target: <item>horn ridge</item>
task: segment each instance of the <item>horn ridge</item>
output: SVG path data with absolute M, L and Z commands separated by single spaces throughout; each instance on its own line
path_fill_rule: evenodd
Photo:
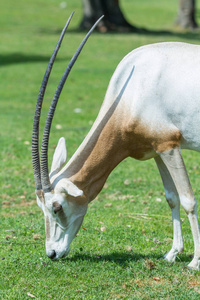
M 44 96 L 49 77 L 56 57 L 59 49 L 61 45 L 66 29 L 67 29 L 72 17 L 74 13 L 74 11 L 70 16 L 63 29 L 60 36 L 56 46 L 50 59 L 44 76 L 42 82 L 38 96 L 35 112 L 33 124 L 32 141 L 32 160 L 33 170 L 36 188 L 36 190 L 40 190 L 42 189 L 41 178 L 40 168 L 39 147 L 39 127 L 40 117 L 42 106 Z
M 43 191 L 50 192 L 52 189 L 50 182 L 48 167 L 48 148 L 50 131 L 53 118 L 58 101 L 64 85 L 72 68 L 78 57 L 87 40 L 97 25 L 101 20 L 104 16 L 101 16 L 95 23 L 89 31 L 79 46 L 68 65 L 60 81 L 53 98 L 48 114 L 46 121 L 43 137 L 42 143 L 41 154 L 41 179 L 42 183 Z

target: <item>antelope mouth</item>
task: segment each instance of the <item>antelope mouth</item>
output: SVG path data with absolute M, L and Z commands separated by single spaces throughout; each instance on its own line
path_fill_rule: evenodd
M 64 258 L 69 254 L 70 250 L 70 248 L 68 248 L 65 252 L 60 255 L 59 252 L 54 251 L 56 250 L 50 250 L 46 252 L 48 253 L 46 253 L 49 259 L 50 258 L 52 260 L 56 260 Z

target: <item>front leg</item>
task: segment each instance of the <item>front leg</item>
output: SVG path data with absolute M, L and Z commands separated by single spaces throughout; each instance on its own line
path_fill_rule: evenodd
M 195 199 L 194 211 L 188 213 L 188 217 L 190 222 L 193 236 L 194 240 L 194 245 L 195 249 L 194 253 L 194 257 L 193 259 L 188 266 L 190 268 L 194 269 L 199 270 L 200 264 L 200 240 L 199 225 L 197 217 L 196 205 L 196 201 Z
M 172 208 L 171 209 L 172 213 L 173 231 L 173 242 L 171 250 L 166 254 L 165 254 L 163 258 L 168 261 L 175 261 L 176 257 L 178 254 L 183 252 L 184 248 L 182 233 L 181 223 L 180 218 L 180 205 L 178 205 Z M 168 197 L 167 199 L 169 199 Z
M 175 148 L 168 151 L 159 154 L 162 161 L 166 167 L 172 179 L 180 200 L 180 202 L 187 214 L 190 222 L 194 243 L 194 257 L 192 261 L 187 267 L 195 269 L 199 271 L 200 257 L 200 233 L 198 219 L 197 217 L 196 200 L 193 193 L 192 188 L 190 184 L 186 169 L 182 158 L 181 153 L 179 148 Z
M 173 242 L 171 250 L 167 253 L 165 254 L 163 258 L 168 261 L 175 261 L 176 257 L 178 254 L 183 252 L 184 248 L 182 233 L 181 223 L 180 218 L 180 202 L 178 194 L 173 181 L 165 165 L 159 156 L 155 158 L 163 183 L 165 191 L 166 198 L 169 205 L 171 209 L 172 214 L 173 230 Z

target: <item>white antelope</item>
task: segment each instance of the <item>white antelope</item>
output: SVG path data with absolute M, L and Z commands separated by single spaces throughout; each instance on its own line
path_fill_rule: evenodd
M 188 266 L 198 270 L 200 258 L 200 234 L 197 216 L 197 206 L 181 153 L 181 148 L 200 151 L 200 46 L 174 42 L 154 44 L 138 48 L 127 55 L 119 64 L 110 81 L 104 101 L 97 118 L 88 134 L 78 149 L 66 165 L 66 150 L 64 137 L 60 139 L 54 154 L 50 174 L 48 172 L 48 143 L 51 124 L 58 99 L 66 79 L 84 44 L 96 24 L 91 29 L 77 50 L 63 75 L 52 102 L 47 119 L 44 131 L 41 153 L 41 166 L 39 157 L 38 142 L 40 113 L 44 94 L 50 72 L 65 31 L 72 16 L 71 15 L 62 33 L 56 48 L 51 58 L 40 89 L 34 120 L 32 144 L 32 156 L 37 199 L 37 203 L 44 213 L 45 219 L 46 241 L 46 253 L 49 258 L 56 259 L 66 256 L 70 249 L 70 244 L 82 224 L 89 202 L 93 200 L 101 190 L 107 178 L 111 172 L 121 161 L 129 156 L 139 160 L 154 158 L 160 172 L 164 186 L 166 197 L 172 212 L 173 228 L 173 240 L 172 249 L 163 257 L 169 261 L 174 261 L 178 253 L 184 250 L 180 218 L 180 202 L 187 213 L 191 226 L 194 243 L 194 257 Z

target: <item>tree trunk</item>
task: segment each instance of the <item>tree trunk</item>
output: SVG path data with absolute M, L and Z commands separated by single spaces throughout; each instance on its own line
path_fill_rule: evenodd
M 83 8 L 83 18 L 81 22 L 80 27 L 82 29 L 89 29 L 100 16 L 104 15 L 103 19 L 99 24 L 97 29 L 101 32 L 114 31 L 120 31 L 124 32 L 134 31 L 136 28 L 127 22 L 119 6 L 119 1 L 117 0 L 82 0 Z
M 179 4 L 178 15 L 177 19 L 176 24 L 183 28 L 193 28 L 193 29 L 198 27 L 195 18 L 195 0 L 179 0 Z

